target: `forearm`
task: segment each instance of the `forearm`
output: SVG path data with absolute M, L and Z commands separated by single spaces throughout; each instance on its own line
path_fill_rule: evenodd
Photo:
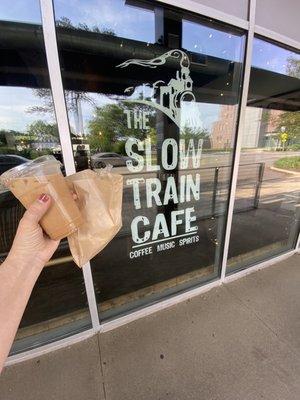
M 0 280 L 1 284 L 0 301 L 0 373 L 9 352 L 22 317 L 29 298 L 35 283 L 43 267 L 39 262 L 35 260 L 30 263 L 20 261 L 8 256 L 4 263 L 0 265 Z

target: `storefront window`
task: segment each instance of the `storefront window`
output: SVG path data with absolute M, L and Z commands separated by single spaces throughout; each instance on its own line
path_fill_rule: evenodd
M 0 19 L 0 43 L 1 61 L 0 84 L 0 174 L 13 167 L 44 154 L 53 154 L 58 160 L 63 161 L 48 74 L 38 0 L 32 1 L 26 7 L 18 1 L 12 3 L 5 1 L 1 4 Z M 84 329 L 90 326 L 90 321 L 82 272 L 72 263 L 66 240 L 62 242 L 51 261 L 45 267 L 34 289 L 22 320 L 12 353 L 28 349 Z M 3 187 L 0 187 L 0 261 L 4 260 L 11 246 L 20 219 L 25 210 L 12 194 Z
M 254 41 L 253 48 L 253 61 L 245 122 L 243 127 L 242 148 L 234 213 L 230 243 L 228 272 L 249 266 L 294 248 L 299 231 L 300 167 L 300 101 L 299 97 L 300 81 L 300 54 L 257 37 Z M 241 212 L 247 204 L 248 210 Z M 254 203 L 250 200 L 254 197 Z
M 55 0 L 54 4 L 60 60 L 77 170 L 89 167 L 97 171 L 111 164 L 114 172 L 124 176 L 123 227 L 115 239 L 97 256 L 91 261 L 94 282 L 101 320 L 105 320 L 189 287 L 218 277 L 232 165 L 232 151 L 235 139 L 238 105 L 240 94 L 244 45 L 244 32 L 148 1 L 81 1 L 71 8 L 66 0 Z

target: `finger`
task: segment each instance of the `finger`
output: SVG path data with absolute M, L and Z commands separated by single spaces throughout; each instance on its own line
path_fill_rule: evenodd
M 49 208 L 51 204 L 51 197 L 47 194 L 41 194 L 37 200 L 33 203 L 30 206 L 24 214 L 23 219 L 25 220 L 29 220 L 37 224 L 40 220 L 45 214 Z

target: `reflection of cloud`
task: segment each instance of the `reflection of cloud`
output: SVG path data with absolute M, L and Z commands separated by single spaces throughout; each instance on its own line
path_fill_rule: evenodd
M 187 121 L 187 125 L 194 129 L 207 129 L 210 133 L 213 123 L 218 120 L 219 112 L 220 105 L 216 104 L 205 103 L 195 102 L 183 102 L 182 106 L 181 121 L 182 121 L 181 126 L 183 127 Z
M 0 112 L 4 113 L 6 112 L 10 112 L 12 109 L 13 107 L 14 112 L 26 112 L 27 106 L 25 105 L 5 105 L 1 104 L 0 107 Z
M 149 85 L 151 84 L 144 84 L 135 87 L 131 87 L 133 88 L 133 92 L 131 96 L 126 97 L 126 99 L 134 100 L 135 99 L 139 99 L 141 96 L 142 98 L 143 99 L 148 99 L 152 97 L 153 95 L 153 88 Z M 124 94 L 126 95 L 127 93 L 125 92 Z
M 201 103 L 199 108 L 199 103 L 193 102 L 182 102 L 181 105 L 181 119 L 180 124 L 181 129 L 186 128 L 190 128 L 194 130 L 202 130 L 203 128 L 203 123 L 201 109 Z
M 16 130 L 19 131 L 24 132 L 29 124 L 39 119 L 52 124 L 54 121 L 53 115 L 48 114 L 32 113 L 27 112 L 28 108 L 34 106 L 43 106 L 42 100 L 36 97 L 33 93 L 31 88 L 11 87 L 0 87 L 0 111 L 1 115 L 0 120 L 0 129 Z
M 7 117 L 1 116 L 0 117 L 0 129 L 11 129 L 10 127 L 13 121 L 13 117 L 11 116 L 12 117 L 6 116 Z

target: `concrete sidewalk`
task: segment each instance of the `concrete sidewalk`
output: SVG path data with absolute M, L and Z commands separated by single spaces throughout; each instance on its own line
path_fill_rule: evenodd
M 296 255 L 280 263 L 228 284 L 173 307 L 106 333 L 97 335 L 83 342 L 13 366 L 6 368 L 0 379 L 0 400 L 7 400 L 163 400 L 167 399 L 174 400 L 298 400 L 300 396 L 300 255 Z

